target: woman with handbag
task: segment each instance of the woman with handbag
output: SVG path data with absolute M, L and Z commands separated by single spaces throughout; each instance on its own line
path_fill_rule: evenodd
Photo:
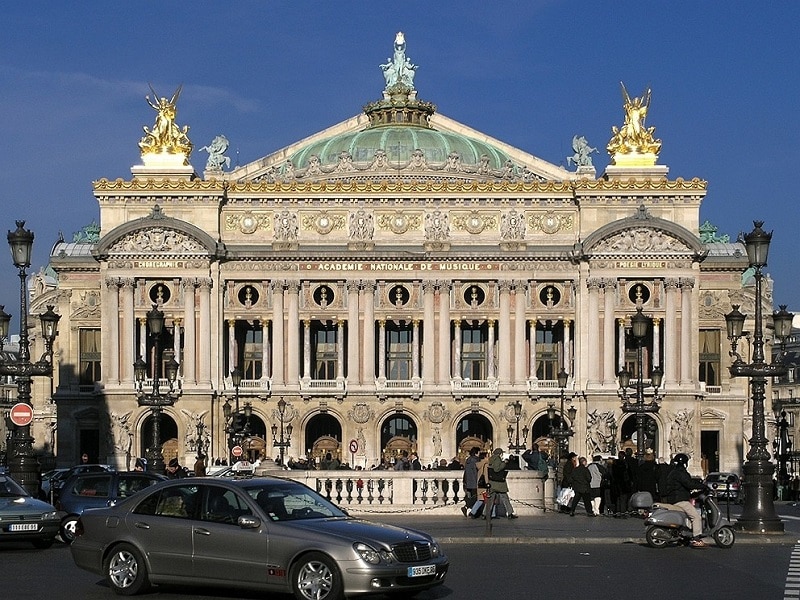
M 491 505 L 494 506 L 499 498 L 505 508 L 507 519 L 514 519 L 518 518 L 511 505 L 508 493 L 508 485 L 506 481 L 508 457 L 504 456 L 502 448 L 495 448 L 489 461 L 487 472 L 491 490 L 489 496 Z
M 488 473 L 488 452 L 480 452 L 478 456 L 477 471 L 477 500 L 467 512 L 467 516 L 474 518 L 480 517 L 483 511 L 484 506 L 488 499 L 489 490 Z

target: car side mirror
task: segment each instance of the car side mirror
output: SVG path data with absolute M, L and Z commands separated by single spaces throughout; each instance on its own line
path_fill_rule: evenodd
M 246 515 L 248 516 L 240 516 L 237 521 L 238 526 L 244 529 L 258 529 L 261 525 L 261 521 L 258 517 L 252 516 Z

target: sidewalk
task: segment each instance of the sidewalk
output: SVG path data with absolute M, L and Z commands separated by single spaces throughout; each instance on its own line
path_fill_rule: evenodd
M 413 513 L 363 514 L 359 518 L 395 525 L 419 529 L 432 535 L 442 544 L 622 544 L 645 544 L 643 520 L 638 517 L 616 518 L 608 516 L 589 517 L 580 510 L 574 518 L 564 513 L 549 512 L 541 516 L 522 516 L 514 520 L 503 518 L 492 519 L 492 535 L 487 536 L 485 520 L 438 513 L 434 510 Z M 797 536 L 789 533 L 782 535 L 756 535 L 737 532 L 736 544 L 763 544 L 772 543 L 793 544 L 797 542 Z

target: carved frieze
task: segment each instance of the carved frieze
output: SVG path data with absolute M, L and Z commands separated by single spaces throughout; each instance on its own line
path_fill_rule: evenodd
M 321 212 L 310 214 L 304 214 L 302 217 L 302 227 L 304 231 L 313 231 L 321 235 L 326 235 L 335 230 L 340 230 L 344 228 L 345 224 L 345 218 L 343 214 L 337 213 L 333 213 L 326 211 L 319 211 Z
M 574 227 L 574 218 L 572 214 L 560 213 L 553 211 L 546 211 L 542 212 L 536 212 L 528 216 L 528 224 L 533 231 L 540 231 L 548 235 L 566 231 L 571 231 Z
M 196 254 L 205 252 L 204 246 L 197 240 L 180 231 L 163 227 L 151 227 L 146 229 L 136 230 L 125 235 L 111 246 L 109 254 Z
M 226 230 L 231 231 L 239 230 L 242 234 L 251 234 L 260 229 L 267 231 L 271 228 L 271 215 L 267 213 L 246 211 L 242 213 L 227 214 L 225 218 L 225 226 Z
M 387 230 L 399 235 L 404 234 L 410 230 L 416 230 L 420 228 L 422 221 L 422 214 L 415 212 L 396 211 L 392 213 L 379 214 L 377 220 L 378 227 L 382 230 Z
M 641 253 L 648 252 L 691 252 L 684 242 L 660 230 L 648 227 L 640 227 L 627 229 L 600 241 L 593 250 L 597 252 Z

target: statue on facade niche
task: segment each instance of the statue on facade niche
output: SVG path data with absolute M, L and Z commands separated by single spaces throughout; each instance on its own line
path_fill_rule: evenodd
M 671 454 L 684 453 L 690 456 L 693 454 L 694 442 L 693 422 L 694 414 L 694 410 L 682 409 L 676 413 L 671 425 L 669 441 L 670 449 Z
M 395 39 L 393 57 L 387 59 L 387 63 L 380 65 L 384 75 L 387 90 L 391 87 L 397 84 L 402 84 L 413 90 L 415 86 L 413 82 L 417 65 L 414 65 L 405 54 L 406 45 L 403 32 L 398 32 Z
M 139 143 L 142 154 L 158 154 L 162 153 L 175 154 L 185 154 L 187 160 L 191 153 L 193 146 L 188 137 L 188 125 L 181 128 L 175 123 L 176 113 L 176 105 L 182 86 L 178 87 L 170 100 L 165 97 L 159 98 L 151 84 L 150 86 L 153 96 L 153 101 L 149 95 L 145 97 L 148 103 L 157 113 L 155 124 L 151 130 L 143 126 L 145 135 Z
M 433 453 L 433 457 L 440 457 L 442 454 L 442 440 L 440 431 L 438 427 L 434 428 L 432 437 Z
M 230 168 L 230 158 L 224 155 L 230 145 L 227 139 L 224 135 L 217 135 L 208 146 L 203 146 L 199 151 L 206 151 L 209 155 L 205 169 L 208 171 L 221 171 L 225 168 Z
M 132 441 L 133 435 L 130 428 L 129 420 L 131 411 L 123 414 L 111 412 L 110 417 L 111 426 L 108 437 L 109 447 L 112 448 L 114 453 L 129 454 L 132 446 Z
M 591 147 L 585 137 L 575 135 L 572 141 L 573 155 L 567 158 L 568 165 L 573 164 L 577 166 L 593 166 L 592 161 L 591 154 L 598 151 L 596 147 Z

